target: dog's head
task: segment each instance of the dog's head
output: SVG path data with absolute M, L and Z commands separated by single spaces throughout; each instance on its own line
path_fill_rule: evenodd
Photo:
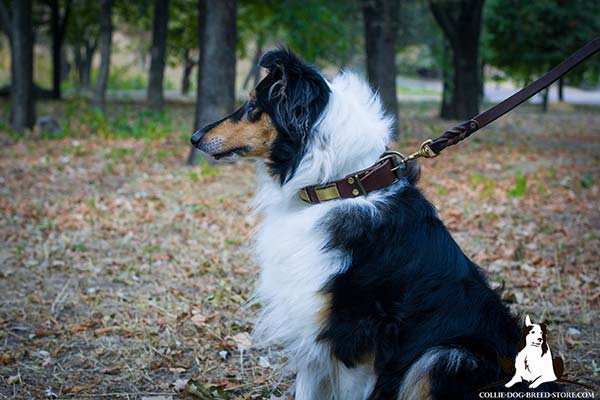
M 191 138 L 192 145 L 216 158 L 235 158 L 239 156 L 249 156 L 261 158 L 266 161 L 271 173 L 283 183 L 292 176 L 305 152 L 307 141 L 313 127 L 328 103 L 330 91 L 327 81 L 312 65 L 307 64 L 287 49 L 280 49 L 265 53 L 260 62 L 260 66 L 267 69 L 268 73 L 251 94 L 250 99 L 232 114 L 197 131 Z
M 526 347 L 531 347 L 542 348 L 542 353 L 545 354 L 548 349 L 547 342 L 546 343 L 547 330 L 546 325 L 542 323 L 540 324 L 536 324 L 532 323 L 530 318 L 527 314 L 523 328 L 522 335 L 518 347 L 519 352 Z

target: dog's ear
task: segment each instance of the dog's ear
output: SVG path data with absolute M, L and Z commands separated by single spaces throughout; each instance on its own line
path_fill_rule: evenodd
M 528 327 L 533 325 L 533 323 L 532 323 L 530 318 L 529 315 L 526 315 L 525 322 L 525 326 L 527 326 Z
M 270 159 L 270 166 L 272 171 L 281 178 L 281 184 L 292 177 L 304 153 L 306 140 L 316 122 L 328 103 L 330 92 L 329 86 L 325 79 L 316 68 L 304 61 L 287 48 L 267 52 L 261 59 L 260 66 L 268 69 L 269 73 L 257 86 L 258 104 L 269 116 L 277 129 L 278 134 L 273 144 Z
M 283 62 L 283 50 L 273 50 L 269 51 L 262 56 L 259 62 L 260 67 L 268 69 L 269 73 L 279 66 L 281 69 Z
M 302 78 L 303 76 L 308 77 L 316 71 L 314 67 L 304 61 L 288 48 L 280 48 L 280 49 L 269 51 L 262 56 L 259 65 L 264 68 L 268 69 L 270 73 L 273 72 L 281 72 L 288 78 L 295 79 Z

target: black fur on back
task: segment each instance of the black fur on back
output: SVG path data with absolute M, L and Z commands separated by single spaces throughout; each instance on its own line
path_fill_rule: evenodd
M 394 398 L 404 375 L 413 363 L 431 347 L 459 348 L 472 356 L 478 363 L 477 369 L 463 376 L 458 369 L 452 378 L 439 376 L 436 387 L 441 390 L 439 384 L 451 385 L 455 393 L 473 393 L 478 387 L 500 380 L 503 376 L 497 360 L 498 355 L 514 359 L 520 328 L 496 292 L 490 288 L 481 270 L 461 250 L 439 218 L 434 208 L 414 186 L 407 184 L 388 188 L 385 201 L 375 202 L 376 212 L 363 207 L 341 204 L 327 216 L 321 226 L 330 233 L 329 248 L 351 255 L 351 262 L 346 271 L 333 278 L 322 291 L 331 295 L 329 318 L 320 335 L 320 339 L 330 344 L 334 355 L 350 368 L 373 356 L 378 379 L 371 399 Z M 434 375 L 442 374 L 435 368 Z
M 265 53 L 260 62 L 260 66 L 269 70 L 268 75 L 256 86 L 256 101 L 259 108 L 268 114 L 277 131 L 277 135 L 271 149 L 270 160 L 268 164 L 271 172 L 280 179 L 282 184 L 292 177 L 305 151 L 310 132 L 329 101 L 330 89 L 324 78 L 314 66 L 306 63 L 288 49 L 283 48 Z

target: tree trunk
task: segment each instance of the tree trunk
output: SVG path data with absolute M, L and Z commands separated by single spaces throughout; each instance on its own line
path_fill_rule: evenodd
M 543 90 L 542 95 L 542 111 L 547 113 L 548 109 L 549 92 L 549 88 L 547 88 Z
M 82 47 L 80 41 L 78 41 L 72 45 L 73 58 L 76 71 L 77 71 L 78 79 L 81 86 L 82 71 L 83 65 Z
M 444 93 L 443 98 L 448 101 L 442 104 L 441 117 L 447 119 L 465 119 L 478 115 L 481 89 L 481 76 L 479 53 L 479 42 L 481 27 L 481 17 L 484 0 L 463 0 L 457 1 L 429 0 L 430 8 L 437 22 L 440 26 L 452 50 L 452 70 L 449 75 L 445 70 L 444 77 L 449 80 L 444 83 L 444 91 L 450 90 L 450 93 Z
M 446 115 L 451 113 L 452 104 L 452 100 L 451 95 L 453 91 L 453 83 L 452 79 L 453 73 L 453 69 L 451 57 L 451 52 L 448 47 L 449 46 L 444 46 L 443 50 L 442 59 L 443 64 L 442 67 L 442 84 L 443 82 L 442 100 L 440 112 L 441 115 Z
M 112 41 L 112 7 L 113 3 L 112 0 L 101 0 L 100 11 L 100 53 L 101 57 L 99 71 L 94 90 L 93 101 L 93 106 L 105 113 L 105 104 L 106 90 L 108 82 L 110 64 Z
M 11 121 L 13 130 L 22 134 L 26 128 L 32 129 L 35 122 L 35 109 L 33 85 L 33 38 L 32 15 L 32 4 L 31 0 L 12 1 L 11 44 L 11 69 L 12 73 L 11 84 Z
M 399 24 L 399 15 L 398 2 L 394 0 L 363 0 L 363 11 L 367 73 L 370 84 L 379 92 L 386 111 L 395 118 L 394 129 L 394 135 L 397 139 L 399 134 L 397 93 L 396 86 L 396 42 Z
M 190 54 L 190 49 L 184 49 L 184 65 L 182 77 L 181 92 L 182 95 L 187 95 L 189 91 L 191 83 L 190 82 L 190 76 L 195 63 L 191 58 Z
M 564 100 L 564 78 L 560 78 L 558 82 L 558 98 L 559 102 L 563 102 Z
M 150 67 L 148 88 L 147 95 L 147 101 L 150 109 L 155 112 L 162 112 L 164 103 L 163 81 L 166 58 L 167 32 L 169 0 L 155 0 L 154 9 L 152 35 L 151 63 Z
M 5 0 L 0 0 L 0 32 L 4 32 L 7 36 L 10 43 L 11 37 L 11 19 L 10 14 L 11 12 L 9 7 L 10 3 L 6 4 Z
M 88 38 L 85 42 L 85 52 L 81 69 L 80 74 L 80 83 L 83 88 L 89 89 L 91 84 L 91 68 L 93 64 L 93 59 L 94 55 L 97 45 L 94 40 Z
M 237 17 L 237 0 L 224 0 L 213 2 L 207 8 L 205 0 L 199 0 L 200 30 L 200 57 L 198 67 L 198 77 L 195 125 L 195 131 L 207 124 L 225 116 L 233 111 L 235 104 L 236 49 L 237 31 L 236 21 Z M 192 147 L 188 159 L 188 165 L 194 165 L 197 160 L 197 150 Z
M 71 6 L 71 0 L 67 1 L 64 15 L 61 19 L 59 1 L 57 0 L 50 0 L 51 18 L 52 54 L 52 98 L 59 99 L 61 98 L 61 86 L 63 66 L 62 62 L 64 61 L 61 56 L 66 26 L 69 17 Z

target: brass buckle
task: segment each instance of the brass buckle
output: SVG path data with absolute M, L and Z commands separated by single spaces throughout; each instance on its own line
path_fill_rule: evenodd
M 408 161 L 422 157 L 427 158 L 434 158 L 439 155 L 433 151 L 429 145 L 434 141 L 431 139 L 427 139 L 427 140 L 423 142 L 420 146 L 418 151 L 409 155 L 410 156 L 406 157 L 405 161 Z
M 384 161 L 388 159 L 398 159 L 401 163 L 405 164 L 409 161 L 422 157 L 427 158 L 434 158 L 438 156 L 429 146 L 433 141 L 432 139 L 428 139 L 420 145 L 419 150 L 407 156 L 399 152 L 391 150 L 388 150 L 383 153 L 379 161 Z

